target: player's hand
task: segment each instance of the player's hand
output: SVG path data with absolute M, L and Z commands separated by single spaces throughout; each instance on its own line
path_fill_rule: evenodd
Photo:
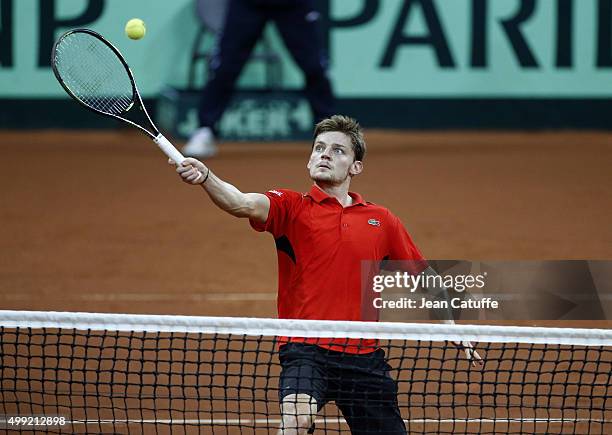
M 484 362 L 482 358 L 479 354 L 475 349 L 473 343 L 469 341 L 451 341 L 459 350 L 463 350 L 465 356 L 471 363 L 473 367 L 479 366 L 483 366 Z
M 202 184 L 208 178 L 209 172 L 209 168 L 207 167 L 201 162 L 193 158 L 186 158 L 181 164 L 177 165 L 173 160 L 169 159 L 168 163 L 175 166 L 177 172 L 185 183 L 195 185 Z

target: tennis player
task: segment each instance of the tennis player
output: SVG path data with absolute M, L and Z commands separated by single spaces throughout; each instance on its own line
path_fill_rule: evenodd
M 361 260 L 412 260 L 426 264 L 421 254 L 398 218 L 385 208 L 366 201 L 358 194 L 349 191 L 351 180 L 362 172 L 366 146 L 361 128 L 356 121 L 348 117 L 335 115 L 318 123 L 315 128 L 313 144 L 307 168 L 314 183 L 308 193 L 300 193 L 284 189 L 275 189 L 264 193 L 244 193 L 218 177 L 202 162 L 189 158 L 175 169 L 186 183 L 202 186 L 216 205 L 233 216 L 248 218 L 254 230 L 270 232 L 274 237 L 278 254 L 279 271 L 278 318 L 337 320 L 362 320 Z M 397 404 L 397 385 L 389 374 L 391 369 L 386 361 L 384 351 L 378 348 L 376 340 L 334 339 L 288 339 L 280 346 L 279 357 L 282 368 L 279 389 L 282 419 L 280 434 L 305 434 L 312 426 L 317 413 L 328 401 L 334 401 L 343 414 L 353 434 L 406 434 L 406 429 Z M 469 343 L 456 344 L 463 348 L 471 360 L 482 361 Z

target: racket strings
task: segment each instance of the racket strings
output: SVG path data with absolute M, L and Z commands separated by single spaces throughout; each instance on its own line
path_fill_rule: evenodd
M 115 52 L 101 40 L 87 33 L 78 32 L 66 35 L 56 47 L 55 63 L 56 69 L 65 85 L 75 97 L 88 106 L 102 112 L 115 115 L 122 114 L 132 106 L 134 95 L 132 83 L 125 67 Z

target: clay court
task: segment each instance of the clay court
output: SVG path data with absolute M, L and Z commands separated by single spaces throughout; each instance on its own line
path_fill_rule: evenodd
M 13 309 L 275 317 L 276 255 L 272 236 L 254 232 L 247 223 L 218 211 L 201 189 L 183 184 L 154 145 L 138 133 L 122 130 L 109 132 L 1 132 L 0 146 L 5 162 L 2 174 L 0 297 L 2 308 Z M 416 133 L 366 131 L 368 150 L 364 172 L 351 187 L 370 201 L 384 205 L 400 217 L 426 257 L 440 259 L 506 260 L 515 259 L 612 259 L 612 204 L 610 190 L 612 183 L 612 134 L 595 132 L 515 133 Z M 244 191 L 260 192 L 279 187 L 305 191 L 311 186 L 305 169 L 309 143 L 227 143 L 210 165 L 215 173 Z
M 138 133 L 121 130 L 109 132 L 1 132 L 0 147 L 6 161 L 2 175 L 0 302 L 3 309 L 263 317 L 275 317 L 276 255 L 272 236 L 253 232 L 246 221 L 233 218 L 214 207 L 200 188 L 183 184 L 154 145 Z M 612 205 L 609 188 L 612 183 L 610 134 L 593 132 L 517 133 L 418 133 L 367 131 L 368 150 L 365 173 L 356 179 L 352 190 L 361 192 L 367 200 L 387 206 L 400 217 L 427 258 L 502 260 L 535 259 L 612 259 Z M 215 173 L 245 191 L 262 191 L 281 187 L 304 191 L 310 186 L 305 167 L 309 143 L 227 143 L 210 165 Z M 500 427 L 484 422 L 463 426 L 452 417 L 464 418 L 479 411 L 473 396 L 467 396 L 457 415 L 440 415 L 432 404 L 413 402 L 411 430 L 427 432 L 520 430 L 525 424 L 502 422 Z M 451 395 L 469 388 L 468 378 L 457 383 L 442 372 L 435 381 L 415 363 L 414 369 L 401 374 L 425 381 L 412 385 L 412 400 L 419 384 L 422 393 L 438 384 Z M 576 426 L 551 423 L 544 428 L 554 432 L 605 433 L 610 425 L 580 423 Z M 274 402 L 274 393 L 264 390 L 255 409 L 265 415 L 279 411 L 264 404 Z M 594 376 L 598 396 L 605 397 L 610 385 Z M 518 409 L 506 411 L 505 419 L 518 417 Z M 568 359 L 565 350 L 552 358 Z M 328 427 L 334 431 L 334 411 Z M 598 322 L 596 326 L 609 327 L 611 322 Z M 533 432 L 543 429 L 534 422 Z M 158 429 L 163 433 L 170 428 L 163 425 Z M 477 396 L 487 391 L 468 391 Z

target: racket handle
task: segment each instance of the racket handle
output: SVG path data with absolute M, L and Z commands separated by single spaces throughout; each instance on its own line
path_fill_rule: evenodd
M 173 144 L 160 133 L 153 140 L 164 153 L 177 164 L 180 164 L 185 158 L 173 145 Z

